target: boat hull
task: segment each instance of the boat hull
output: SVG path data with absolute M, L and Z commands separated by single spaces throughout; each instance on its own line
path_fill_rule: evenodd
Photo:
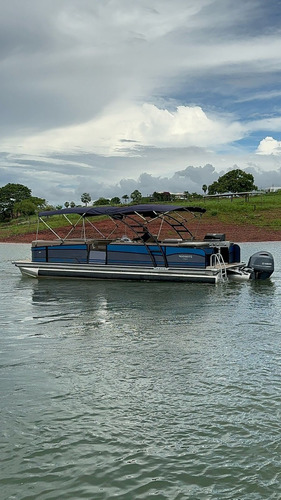
M 104 280 L 106 279 L 113 280 L 159 281 L 191 282 L 217 283 L 223 280 L 220 270 L 215 268 L 205 269 L 197 269 L 193 268 L 185 269 L 174 269 L 163 267 L 146 267 L 130 266 L 121 268 L 117 266 L 82 264 L 48 263 L 22 262 L 13 263 L 19 268 L 23 276 L 35 278 L 56 278 Z

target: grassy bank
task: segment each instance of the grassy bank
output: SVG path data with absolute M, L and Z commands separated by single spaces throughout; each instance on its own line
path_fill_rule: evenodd
M 233 200 L 226 198 L 214 198 L 201 200 L 196 203 L 200 206 L 202 206 L 207 209 L 206 217 L 216 217 L 218 221 L 228 224 L 235 224 L 242 225 L 249 224 L 254 225 L 260 228 L 264 227 L 275 230 L 281 230 L 281 193 L 267 193 L 251 196 L 247 202 L 244 198 L 233 198 Z
M 190 205 L 204 207 L 207 211 L 204 217 L 205 222 L 212 221 L 212 223 L 216 221 L 219 228 L 220 223 L 231 225 L 232 224 L 244 226 L 250 225 L 273 230 L 281 230 L 281 193 L 268 193 L 253 196 L 247 201 L 243 198 L 233 198 L 232 201 L 228 198 L 193 198 L 185 202 L 176 201 L 174 204 Z M 15 219 L 10 222 L 0 223 L 0 241 L 15 236 L 30 234 L 36 234 L 37 228 L 37 217 L 33 216 L 28 219 L 21 218 Z M 57 228 L 68 225 L 64 217 L 58 216 L 52 220 L 52 227 Z M 47 228 L 41 222 L 39 226 L 39 232 Z

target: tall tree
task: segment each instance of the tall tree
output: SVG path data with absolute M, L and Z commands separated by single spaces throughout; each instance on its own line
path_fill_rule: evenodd
M 113 197 L 110 201 L 111 205 L 119 205 L 121 202 L 120 198 L 116 196 L 117 197 Z
M 129 199 L 129 196 L 126 194 L 125 193 L 122 197 L 122 199 L 123 199 L 125 203 L 127 203 Z
M 208 188 L 208 193 L 212 195 L 212 194 L 227 193 L 229 192 L 234 193 L 257 190 L 257 186 L 255 186 L 254 182 L 254 178 L 252 174 L 249 174 L 239 169 L 235 169 L 228 172 L 222 176 L 218 178 L 218 180 L 211 184 Z
M 136 190 L 133 191 L 130 196 L 131 196 L 131 198 L 134 203 L 139 203 L 141 201 L 142 197 L 142 195 L 140 191 L 136 189 Z
M 14 204 L 22 201 L 31 197 L 31 190 L 27 187 L 21 184 L 9 183 L 0 188 L 0 215 L 1 219 L 9 219 L 13 217 Z
M 87 207 L 88 203 L 92 202 L 91 201 L 91 197 L 89 193 L 84 193 L 81 195 L 81 199 L 82 203 L 84 203 Z

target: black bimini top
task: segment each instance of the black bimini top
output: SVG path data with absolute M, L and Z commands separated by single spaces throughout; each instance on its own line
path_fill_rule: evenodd
M 38 216 L 48 216 L 73 214 L 77 214 L 84 217 L 101 216 L 108 216 L 114 218 L 120 218 L 131 215 L 138 214 L 142 216 L 152 218 L 157 217 L 162 214 L 167 214 L 171 212 L 184 212 L 199 213 L 203 214 L 206 210 L 204 208 L 189 206 L 179 206 L 160 204 L 140 204 L 138 205 L 133 205 L 117 207 L 105 205 L 105 206 L 78 207 L 68 208 L 58 210 L 44 211 L 40 212 Z

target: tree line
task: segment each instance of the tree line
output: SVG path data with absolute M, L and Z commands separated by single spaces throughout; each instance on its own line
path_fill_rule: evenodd
M 202 189 L 205 195 L 213 195 L 223 193 L 235 193 L 253 191 L 258 189 L 254 182 L 254 176 L 239 169 L 234 169 L 219 177 L 218 180 L 209 185 L 203 184 Z M 173 201 L 177 198 L 173 193 L 167 192 L 155 192 L 146 201 Z M 141 203 L 144 199 L 139 190 L 136 190 L 131 193 L 130 198 L 127 194 L 122 196 L 123 201 L 126 203 L 130 200 L 134 203 Z M 103 198 L 103 197 L 93 202 L 93 205 L 105 205 L 110 204 L 117 205 L 121 203 L 120 197 L 115 197 L 111 199 Z M 200 197 L 201 195 L 197 193 L 189 193 L 188 191 L 184 191 L 181 196 L 186 200 Z M 89 193 L 83 193 L 80 200 L 86 205 L 91 202 L 91 197 Z
M 45 199 L 32 196 L 31 190 L 27 187 L 21 184 L 9 183 L 0 188 L 0 221 L 10 220 L 20 215 L 27 216 L 31 216 L 41 210 L 62 209 L 62 205 L 53 206 L 49 205 Z M 223 175 L 210 185 L 203 184 L 202 189 L 205 194 L 213 195 L 223 193 L 233 193 L 258 190 L 254 183 L 254 178 L 252 174 L 249 174 L 239 169 L 234 169 Z M 171 202 L 175 200 L 176 196 L 169 192 L 154 192 L 150 197 L 143 197 L 140 191 L 136 189 L 130 195 L 125 194 L 120 198 L 116 196 L 111 199 L 100 197 L 91 204 L 95 206 L 108 205 L 117 205 L 131 202 L 135 204 L 147 202 L 157 202 L 162 201 Z M 92 201 L 91 195 L 85 192 L 81 196 L 81 202 L 87 207 Z M 185 200 L 193 199 L 202 196 L 196 193 L 191 193 L 184 191 L 182 195 Z M 63 203 L 66 208 L 71 207 L 75 207 L 75 201 L 67 202 Z
M 46 210 L 61 209 L 62 205 L 53 206 L 48 204 L 46 199 L 33 196 L 30 188 L 21 184 L 9 183 L 0 188 L 0 221 L 8 221 L 19 216 L 27 217 L 35 214 L 41 210 Z M 140 191 L 136 190 L 131 193 L 130 196 L 126 194 L 122 196 L 123 203 L 128 203 L 130 199 L 135 203 L 140 203 L 143 199 Z M 108 204 L 117 205 L 122 203 L 119 197 L 115 197 L 108 199 L 102 197 L 92 203 L 95 205 L 104 205 Z M 81 202 L 86 206 L 92 201 L 90 193 L 83 193 L 81 196 Z M 68 202 L 68 201 L 64 203 L 65 208 L 77 206 L 74 201 Z

